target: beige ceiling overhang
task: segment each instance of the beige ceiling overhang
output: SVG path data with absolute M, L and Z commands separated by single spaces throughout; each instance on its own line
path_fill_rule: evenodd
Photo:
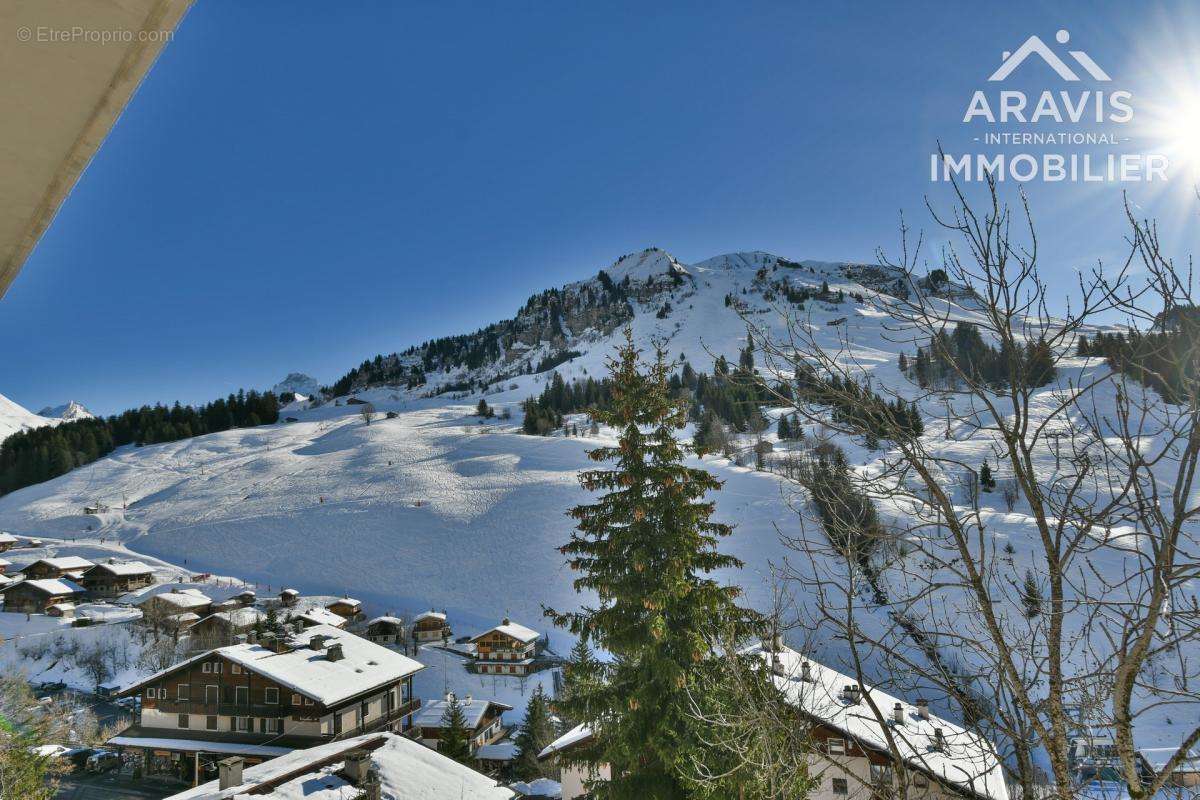
M 0 295 L 1 299 L 162 49 L 167 45 L 192 0 L 0 0 L 0 167 Z

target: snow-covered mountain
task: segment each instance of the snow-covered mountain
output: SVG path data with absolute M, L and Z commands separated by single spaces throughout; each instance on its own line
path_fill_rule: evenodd
M 93 418 L 94 416 L 88 409 L 81 404 L 75 401 L 71 401 L 62 405 L 52 407 L 48 406 L 42 409 L 38 413 L 39 416 L 66 421 L 72 421 Z
M 271 391 L 278 396 L 288 393 L 310 397 L 320 393 L 320 384 L 316 379 L 306 374 L 298 372 L 292 372 L 272 387 Z
M 0 441 L 12 434 L 20 431 L 44 426 L 50 424 L 54 424 L 58 420 L 53 420 L 29 411 L 6 397 L 0 394 Z

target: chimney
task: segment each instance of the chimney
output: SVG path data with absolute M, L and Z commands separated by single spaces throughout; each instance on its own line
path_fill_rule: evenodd
M 318 634 L 311 636 L 309 643 L 309 648 L 315 651 L 323 650 L 326 636 Z
M 803 662 L 801 666 L 801 680 L 804 682 L 813 682 L 811 671 L 811 667 L 809 662 Z
M 236 756 L 224 759 L 218 762 L 219 781 L 219 790 L 225 790 L 242 784 L 243 758 Z
M 362 800 L 381 800 L 382 794 L 382 790 L 381 781 L 378 774 L 375 770 L 370 770 L 361 787 L 363 789 Z
M 921 719 L 927 721 L 930 719 L 929 702 L 926 698 L 918 698 L 916 704 L 917 716 Z
M 842 694 L 844 701 L 851 705 L 857 705 L 860 699 L 861 690 L 856 684 L 847 684 L 844 688 Z
M 327 660 L 334 662 L 342 660 L 344 657 L 343 648 L 341 643 L 336 643 L 328 646 L 327 651 Z
M 503 619 L 501 624 L 505 626 L 510 625 L 510 618 L 507 617 L 503 618 Z
M 465 698 L 464 706 L 470 706 L 473 701 L 473 697 L 471 694 L 467 694 Z
M 893 710 L 893 720 L 896 725 L 903 725 L 905 721 L 905 715 L 903 707 L 900 702 L 895 702 Z
M 942 728 L 935 728 L 934 735 L 933 750 L 937 752 L 942 752 L 945 748 L 945 739 Z
M 366 780 L 371 766 L 370 752 L 363 749 L 355 749 L 346 753 L 344 768 L 344 772 L 347 778 L 353 785 L 361 787 Z

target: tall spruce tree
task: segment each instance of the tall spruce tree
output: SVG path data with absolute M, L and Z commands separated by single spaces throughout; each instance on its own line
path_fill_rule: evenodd
M 550 712 L 549 701 L 540 683 L 534 689 L 527 705 L 525 717 L 514 740 L 517 748 L 516 756 L 512 767 L 514 776 L 518 780 L 529 781 L 544 777 L 551 777 L 547 765 L 538 760 L 538 754 L 556 738 L 555 724 Z
M 450 693 L 441 719 L 442 725 L 438 747 L 438 752 L 445 756 L 465 765 L 471 765 L 470 736 L 462 706 L 456 695 Z
M 612 387 L 611 406 L 595 413 L 620 433 L 617 446 L 593 449 L 588 456 L 596 462 L 614 461 L 615 468 L 584 471 L 579 478 L 583 489 L 600 495 L 596 502 L 571 509 L 578 527 L 562 550 L 578 575 L 575 590 L 595 593 L 599 602 L 573 613 L 547 612 L 555 622 L 610 653 L 612 661 L 573 665 L 575 687 L 560 703 L 564 716 L 587 724 L 595 734 L 592 742 L 571 752 L 571 761 L 586 766 L 610 765 L 611 780 L 592 787 L 592 797 L 670 800 L 690 796 L 683 774 L 697 746 L 689 735 L 689 683 L 698 670 L 712 667 L 710 636 L 717 626 L 742 625 L 750 631 L 750 615 L 735 604 L 739 591 L 705 576 L 717 569 L 740 566 L 738 559 L 717 552 L 718 539 L 732 533 L 729 526 L 710 521 L 715 506 L 704 497 L 721 486 L 707 471 L 683 466 L 684 452 L 674 433 L 686 423 L 685 405 L 669 395 L 667 368 L 662 354 L 645 370 L 628 328 L 625 343 L 609 362 Z

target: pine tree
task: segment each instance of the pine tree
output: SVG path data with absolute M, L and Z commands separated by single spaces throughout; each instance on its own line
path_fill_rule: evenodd
M 709 472 L 683 466 L 684 452 L 674 433 L 687 421 L 684 405 L 669 396 L 665 363 L 661 354 L 645 373 L 630 330 L 626 329 L 626 343 L 609 363 L 613 386 L 611 407 L 596 413 L 620 433 L 617 447 L 599 447 L 588 454 L 593 461 L 616 461 L 614 470 L 586 470 L 579 479 L 584 490 L 601 494 L 597 502 L 572 509 L 578 527 L 562 550 L 577 573 L 574 589 L 596 593 L 600 602 L 573 613 L 547 612 L 556 622 L 608 651 L 613 661 L 576 670 L 579 687 L 560 703 L 564 715 L 590 725 L 596 739 L 572 753 L 574 763 L 591 766 L 610 764 L 612 779 L 597 789 L 603 798 L 670 799 L 688 796 L 682 777 L 687 753 L 698 745 L 683 734 L 689 723 L 689 679 L 705 665 L 711 644 L 706 636 L 716 625 L 751 626 L 749 614 L 735 606 L 738 590 L 704 576 L 715 570 L 740 565 L 738 559 L 716 552 L 719 539 L 732 533 L 729 526 L 709 521 L 715 507 L 703 498 L 721 485 Z
M 982 465 L 979 475 L 979 483 L 984 492 L 990 492 L 996 488 L 996 482 L 988 462 L 985 460 Z
M 907 357 L 905 353 L 901 352 L 899 355 L 898 366 L 901 373 L 906 373 L 908 369 L 908 361 Z
M 517 780 L 528 781 L 543 777 L 551 777 L 547 769 L 538 759 L 538 754 L 557 737 L 548 699 L 541 685 L 538 684 L 531 695 L 527 707 L 525 717 L 514 740 L 517 750 L 513 765 L 513 774 Z
M 1041 611 L 1042 599 L 1039 586 L 1032 569 L 1027 569 L 1021 589 L 1021 601 L 1027 618 L 1032 619 L 1040 615 Z
M 450 693 L 441 720 L 441 727 L 438 752 L 447 757 L 466 765 L 471 765 L 470 736 L 461 704 L 455 695 Z
M 790 424 L 786 414 L 782 414 L 779 418 L 777 430 L 777 436 L 780 441 L 786 441 L 792 438 L 792 434 Z
M 491 418 L 494 414 L 493 409 L 487 404 L 486 399 L 481 397 L 476 409 L 476 415 L 485 418 Z

